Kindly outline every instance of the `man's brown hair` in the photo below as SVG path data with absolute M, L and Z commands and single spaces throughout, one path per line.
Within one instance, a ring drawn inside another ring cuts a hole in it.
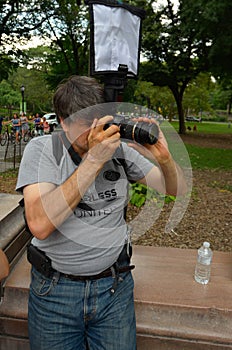
M 104 94 L 103 89 L 99 83 L 93 78 L 88 77 L 84 76 L 78 76 L 76 75 L 62 81 L 58 86 L 53 98 L 53 103 L 55 112 L 58 118 L 65 119 L 79 111 L 88 107 L 98 104 L 104 103 Z

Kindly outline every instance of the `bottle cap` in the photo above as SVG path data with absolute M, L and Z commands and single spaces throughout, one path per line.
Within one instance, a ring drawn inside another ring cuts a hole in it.
M 210 243 L 205 241 L 203 244 L 204 248 L 209 248 L 210 247 Z

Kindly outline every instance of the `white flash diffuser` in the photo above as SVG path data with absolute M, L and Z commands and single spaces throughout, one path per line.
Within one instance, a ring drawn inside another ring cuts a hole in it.
M 142 20 L 145 16 L 145 11 L 129 5 L 119 3 L 115 1 L 93 1 L 86 1 L 90 8 L 90 75 L 105 75 L 115 73 L 127 67 L 126 78 L 136 78 L 138 74 L 140 55 L 141 29 Z

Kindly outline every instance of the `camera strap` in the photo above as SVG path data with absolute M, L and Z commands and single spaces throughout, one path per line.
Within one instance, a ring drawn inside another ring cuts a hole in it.
M 65 132 L 63 131 L 59 132 L 52 133 L 52 142 L 53 154 L 55 157 L 58 166 L 60 163 L 61 159 L 63 155 L 63 144 L 65 147 L 68 151 L 71 158 L 75 165 L 79 165 L 82 159 L 77 152 L 76 153 L 73 147 L 67 138 Z
M 52 144 L 53 154 L 56 160 L 57 164 L 58 165 L 59 165 L 63 155 L 63 144 L 67 150 L 70 156 L 75 165 L 77 166 L 81 163 L 82 159 L 77 152 L 76 152 L 67 138 L 64 131 L 60 131 L 62 132 L 56 132 L 52 133 Z M 118 157 L 112 159 L 115 164 L 122 166 L 124 170 L 126 175 L 127 175 L 127 167 L 123 152 L 122 146 L 120 146 L 120 153 Z M 84 210 L 88 211 L 92 211 L 92 209 L 88 204 L 84 203 L 79 203 L 78 207 Z M 127 206 L 125 206 L 124 209 L 124 219 L 126 219 Z

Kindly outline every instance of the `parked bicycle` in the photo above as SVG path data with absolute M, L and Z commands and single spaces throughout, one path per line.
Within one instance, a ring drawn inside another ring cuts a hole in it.
M 3 125 L 2 131 L 0 135 L 0 142 L 1 146 L 4 146 L 6 143 L 9 137 L 8 138 L 7 126 L 5 125 Z
M 13 127 L 9 124 L 8 125 L 4 125 L 4 127 L 0 136 L 0 142 L 1 146 L 4 146 L 7 142 L 10 143 L 15 144 L 16 140 L 16 133 Z M 24 133 L 23 139 L 22 136 L 21 131 L 18 132 L 18 142 L 21 142 L 21 140 L 26 143 L 32 138 L 36 136 L 36 131 L 34 127 L 30 128 Z
M 30 142 L 30 139 L 38 135 L 37 134 L 37 133 L 34 127 L 33 125 L 33 127 L 28 129 L 24 134 L 23 139 L 23 140 L 26 144 L 29 140 Z

